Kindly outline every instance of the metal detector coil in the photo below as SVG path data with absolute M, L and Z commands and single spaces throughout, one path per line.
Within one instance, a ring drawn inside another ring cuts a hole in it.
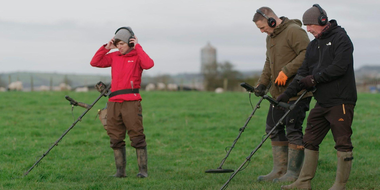
M 214 169 L 206 170 L 205 173 L 231 173 L 235 171 L 231 169 L 227 169 L 217 168 L 219 169 Z

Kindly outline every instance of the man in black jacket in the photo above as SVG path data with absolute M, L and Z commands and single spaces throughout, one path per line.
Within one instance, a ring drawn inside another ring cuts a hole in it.
M 299 91 L 303 89 L 309 89 L 317 88 L 313 95 L 317 101 L 316 105 L 310 112 L 307 121 L 307 125 L 303 141 L 305 149 L 305 157 L 303 166 L 298 179 L 293 183 L 286 186 L 282 186 L 282 189 L 311 189 L 311 180 L 315 174 L 318 162 L 319 152 L 319 146 L 330 129 L 333 135 L 338 158 L 336 178 L 335 182 L 331 189 L 345 189 L 345 185 L 348 179 L 351 168 L 353 156 L 352 151 L 353 147 L 351 141 L 352 129 L 351 129 L 354 113 L 354 109 L 357 99 L 357 95 L 353 64 L 353 45 L 345 30 L 337 24 L 335 20 L 328 21 L 326 13 L 317 3 L 303 14 L 303 22 L 307 27 L 307 31 L 314 35 L 315 39 L 311 41 L 307 48 L 305 58 L 301 67 L 297 72 L 296 80 L 291 83 L 284 93 L 277 98 L 278 101 L 286 102 Z

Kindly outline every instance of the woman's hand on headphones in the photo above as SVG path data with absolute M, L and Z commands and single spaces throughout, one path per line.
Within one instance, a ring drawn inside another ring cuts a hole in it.
M 113 38 L 106 44 L 105 48 L 109 50 L 117 48 L 114 44 L 114 38 Z
M 137 43 L 138 45 L 138 38 L 136 36 L 132 36 L 134 37 L 130 39 L 130 43 L 133 43 L 134 45 L 133 47 L 137 46 L 136 45 Z

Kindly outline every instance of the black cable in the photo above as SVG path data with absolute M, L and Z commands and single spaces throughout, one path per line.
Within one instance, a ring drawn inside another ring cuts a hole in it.
M 253 106 L 251 98 L 251 93 L 249 93 L 249 100 L 252 110 L 254 109 Z
M 73 113 L 74 105 L 72 105 L 71 113 L 72 113 L 73 120 L 75 123 L 75 118 Z

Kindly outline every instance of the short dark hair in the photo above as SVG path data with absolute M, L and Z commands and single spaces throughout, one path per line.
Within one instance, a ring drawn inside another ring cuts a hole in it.
M 114 39 L 114 43 L 113 41 L 114 46 L 118 46 L 116 45 L 121 41 L 123 40 L 118 39 Z
M 262 7 L 257 10 L 259 10 L 267 16 L 270 17 L 277 17 L 277 16 L 271 8 L 267 7 Z M 258 22 L 256 21 L 267 19 L 259 13 L 256 12 L 254 15 L 253 20 L 253 22 Z

